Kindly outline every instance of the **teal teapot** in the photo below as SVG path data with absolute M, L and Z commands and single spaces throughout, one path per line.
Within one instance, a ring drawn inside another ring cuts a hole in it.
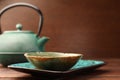
M 2 64 L 6 66 L 6 65 L 19 62 L 23 62 L 26 61 L 25 57 L 22 55 L 26 52 L 34 52 L 45 51 L 45 48 L 44 50 L 46 42 L 50 39 L 49 38 L 44 36 L 45 37 L 41 37 L 39 38 L 40 33 L 42 28 L 43 20 L 43 16 L 41 11 L 36 6 L 26 3 L 14 3 L 16 4 L 9 5 L 1 10 L 0 13 L 0 19 L 2 15 L 6 10 L 7 10 L 14 7 L 21 6 L 27 7 L 31 8 L 35 10 L 39 13 L 40 18 L 38 30 L 38 33 L 37 34 L 33 33 L 35 32 L 22 30 L 22 26 L 23 28 L 22 24 L 17 24 L 16 27 L 17 30 L 11 31 L 7 31 L 3 32 L 0 36 L 0 64 Z M 1 31 L 1 26 L 0 28 L 0 33 Z

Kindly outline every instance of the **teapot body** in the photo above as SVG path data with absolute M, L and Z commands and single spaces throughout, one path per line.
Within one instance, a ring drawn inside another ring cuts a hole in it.
M 7 65 L 14 63 L 22 62 L 26 61 L 26 59 L 23 54 L 27 52 L 33 52 L 46 51 L 44 50 L 45 46 L 45 43 L 50 39 L 47 37 L 41 37 L 39 38 L 40 33 L 42 28 L 43 21 L 43 17 L 42 13 L 39 8 L 31 4 L 25 3 L 15 3 L 10 5 L 9 5 L 4 8 L 1 10 L 0 11 L 0 19 L 2 15 L 2 14 L 9 9 L 14 7 L 21 6 L 28 7 L 32 9 L 36 10 L 36 11 L 39 15 L 39 19 L 38 32 L 39 33 L 35 34 L 31 31 L 26 31 L 22 30 L 22 26 L 23 25 L 19 24 L 16 26 L 17 30 L 13 31 L 6 31 L 2 34 L 0 36 L 0 65 L 1 63 L 6 66 Z M 1 23 L 0 26 L 0 33 L 2 33 L 1 28 Z
M 0 36 L 0 45 L 1 43 L 0 48 L 0 52 L 24 52 L 39 51 L 44 51 L 42 50 L 38 50 L 40 49 L 38 48 L 43 46 L 38 46 L 37 40 L 39 39 L 35 37 L 37 36 L 33 34 L 21 33 L 17 32 L 19 33 L 16 34 L 12 33 L 14 34 L 11 33 L 7 34 L 9 33 L 5 33 L 1 35 Z
M 24 53 L 29 52 L 41 52 L 45 51 L 45 46 L 46 42 L 50 39 L 47 37 L 42 37 L 40 38 L 35 36 L 37 35 L 32 32 L 26 33 L 25 32 L 19 33 L 18 31 L 16 35 L 14 31 L 14 33 L 12 32 L 7 33 L 9 32 L 5 33 L 2 33 L 4 34 L 0 35 L 0 63 L 1 63 L 5 66 L 6 66 L 13 63 L 23 62 L 27 61 L 25 57 L 24 58 Z

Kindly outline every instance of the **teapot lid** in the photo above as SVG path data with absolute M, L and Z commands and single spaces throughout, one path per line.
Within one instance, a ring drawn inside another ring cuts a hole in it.
M 18 30 L 11 31 L 7 31 L 3 32 L 6 34 L 7 33 L 34 33 L 32 31 L 28 31 L 22 30 L 23 26 L 22 24 L 16 24 L 16 29 Z

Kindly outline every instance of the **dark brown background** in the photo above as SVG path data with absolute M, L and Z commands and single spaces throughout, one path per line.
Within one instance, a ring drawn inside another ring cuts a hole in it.
M 51 39 L 47 45 L 46 46 L 46 50 L 49 51 L 71 52 L 75 52 L 84 54 L 84 57 L 88 58 L 93 57 L 101 58 L 104 57 L 120 57 L 120 1 L 118 0 L 0 0 L 0 9 L 10 4 L 17 2 L 27 2 L 37 6 L 40 8 L 44 15 L 44 23 L 41 36 L 49 36 Z M 15 26 L 17 23 L 21 23 L 24 25 L 24 29 L 27 30 L 31 30 L 35 32 L 37 32 L 38 20 L 38 16 L 36 12 L 28 8 L 24 7 L 18 7 L 10 10 L 5 13 L 2 18 L 2 31 L 9 30 L 15 30 Z

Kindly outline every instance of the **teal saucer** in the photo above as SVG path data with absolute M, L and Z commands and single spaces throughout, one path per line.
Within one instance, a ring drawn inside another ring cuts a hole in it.
M 29 62 L 19 63 L 8 65 L 9 68 L 22 72 L 27 73 L 34 75 L 49 76 L 54 76 L 52 77 L 59 76 L 63 76 L 76 73 L 79 72 L 83 72 L 93 70 L 106 64 L 105 63 L 104 61 L 92 60 L 79 60 L 72 68 L 66 71 L 53 71 L 49 70 L 37 69 L 30 63 Z

